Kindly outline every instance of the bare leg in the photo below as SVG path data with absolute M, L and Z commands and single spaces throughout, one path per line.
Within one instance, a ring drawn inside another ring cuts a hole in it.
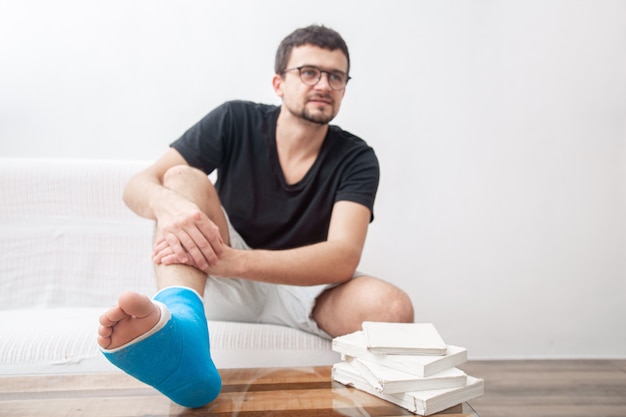
M 203 172 L 187 166 L 177 166 L 168 170 L 164 178 L 164 185 L 168 188 L 175 190 L 184 197 L 193 202 L 218 226 L 225 244 L 230 245 L 227 222 L 221 206 L 216 190 Z M 187 265 L 156 265 L 157 287 L 161 289 L 171 286 L 184 286 L 194 289 L 199 295 L 204 295 L 204 291 L 207 277 L 205 273 Z M 158 231 L 155 238 L 159 238 Z
M 339 286 L 327 290 L 318 297 L 313 313 L 313 317 L 320 328 L 333 337 L 351 333 L 361 329 L 361 322 L 366 321 L 395 322 L 414 322 L 414 310 L 410 299 L 407 294 L 398 288 L 384 281 L 375 278 L 364 276 L 359 276 Z
M 160 317 L 160 310 L 148 297 L 135 293 L 129 292 L 121 295 L 117 305 L 105 312 L 100 319 L 98 343 L 103 349 L 114 349 L 127 343 L 145 333 L 157 324 Z M 176 166 L 167 171 L 164 180 L 164 186 L 174 190 L 199 206 L 219 228 L 225 243 L 229 245 L 229 239 L 227 223 L 216 191 L 205 174 L 198 170 L 185 166 Z M 205 273 L 194 268 L 184 265 L 156 265 L 155 270 L 158 290 L 173 286 L 181 286 L 191 288 L 203 297 L 207 277 Z

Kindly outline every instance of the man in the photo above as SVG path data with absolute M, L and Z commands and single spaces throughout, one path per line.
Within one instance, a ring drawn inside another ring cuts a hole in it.
M 322 26 L 311 26 L 297 30 L 283 40 L 277 52 L 273 88 L 283 103 L 280 107 L 238 101 L 228 102 L 214 110 L 177 140 L 159 160 L 130 180 L 123 196 L 128 206 L 141 216 L 157 220 L 153 257 L 159 290 L 153 300 L 132 292 L 121 294 L 118 305 L 101 315 L 98 342 L 109 360 L 128 373 L 153 386 L 180 405 L 195 407 L 209 403 L 219 394 L 221 380 L 210 358 L 206 319 L 261 322 L 287 325 L 330 338 L 356 331 L 364 320 L 412 322 L 413 310 L 409 297 L 397 288 L 381 280 L 357 272 L 378 185 L 378 163 L 372 149 L 355 136 L 328 123 L 337 115 L 349 78 L 350 61 L 347 46 L 338 33 Z M 219 173 L 215 188 L 206 175 L 215 169 Z

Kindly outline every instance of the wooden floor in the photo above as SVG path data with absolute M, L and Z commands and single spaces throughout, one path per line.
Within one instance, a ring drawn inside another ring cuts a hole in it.
M 332 381 L 330 366 L 303 368 L 273 368 L 225 369 L 219 370 L 223 380 L 222 390 L 218 398 L 203 407 L 192 409 L 177 405 L 152 388 L 123 373 L 0 376 L 0 417 L 174 417 L 389 417 L 409 417 L 414 415 L 405 409 L 363 392 Z M 430 417 L 478 417 L 467 404 L 453 406 Z
M 626 360 L 564 360 L 560 361 L 472 361 L 462 367 L 468 374 L 483 378 L 485 382 L 485 394 L 480 398 L 469 402 L 481 417 L 626 417 Z
M 0 376 L 0 416 L 23 417 L 55 416 L 62 417 L 74 416 L 105 417 L 154 416 L 270 417 L 392 416 L 409 415 L 405 411 L 367 394 L 331 384 L 329 367 L 298 370 L 288 368 L 251 370 L 222 370 L 224 385 L 219 399 L 206 408 L 190 410 L 177 406 L 155 390 L 122 373 L 54 376 Z M 480 417 L 626 417 L 626 360 L 568 360 L 564 361 L 471 361 L 462 367 L 470 375 L 483 378 L 485 382 L 485 395 L 469 402 Z M 455 415 L 467 417 L 474 414 L 469 409 L 449 410 Z

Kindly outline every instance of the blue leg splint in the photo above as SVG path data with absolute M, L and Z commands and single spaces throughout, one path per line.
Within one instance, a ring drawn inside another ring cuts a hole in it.
M 148 336 L 136 339 L 118 348 L 109 350 L 102 349 L 104 355 L 114 365 L 141 381 L 154 387 L 173 401 L 183 406 L 193 408 L 202 406 L 214 400 L 219 394 L 221 387 L 221 378 L 210 357 L 208 330 L 204 310 L 203 301 L 195 291 L 181 287 L 170 287 L 161 291 L 154 297 L 155 301 L 162 303 L 166 308 L 161 307 L 161 321 L 155 327 L 156 331 L 150 331 Z

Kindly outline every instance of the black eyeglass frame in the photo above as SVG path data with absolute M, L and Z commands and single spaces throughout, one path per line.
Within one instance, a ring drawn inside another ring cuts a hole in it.
M 338 91 L 346 88 L 348 83 L 351 78 L 348 74 L 341 71 L 333 70 L 334 71 L 323 70 L 313 65 L 302 65 L 302 66 L 285 69 L 283 72 L 283 74 L 290 71 L 298 70 L 300 80 L 306 85 L 312 86 L 317 84 L 321 79 L 323 73 L 327 74 L 328 83 L 332 90 Z M 302 69 L 313 69 L 319 72 L 319 75 L 314 83 L 311 84 L 304 81 L 302 77 Z M 340 74 L 346 77 L 344 85 L 340 88 L 333 87 L 331 80 L 332 80 L 331 75 L 335 75 Z

